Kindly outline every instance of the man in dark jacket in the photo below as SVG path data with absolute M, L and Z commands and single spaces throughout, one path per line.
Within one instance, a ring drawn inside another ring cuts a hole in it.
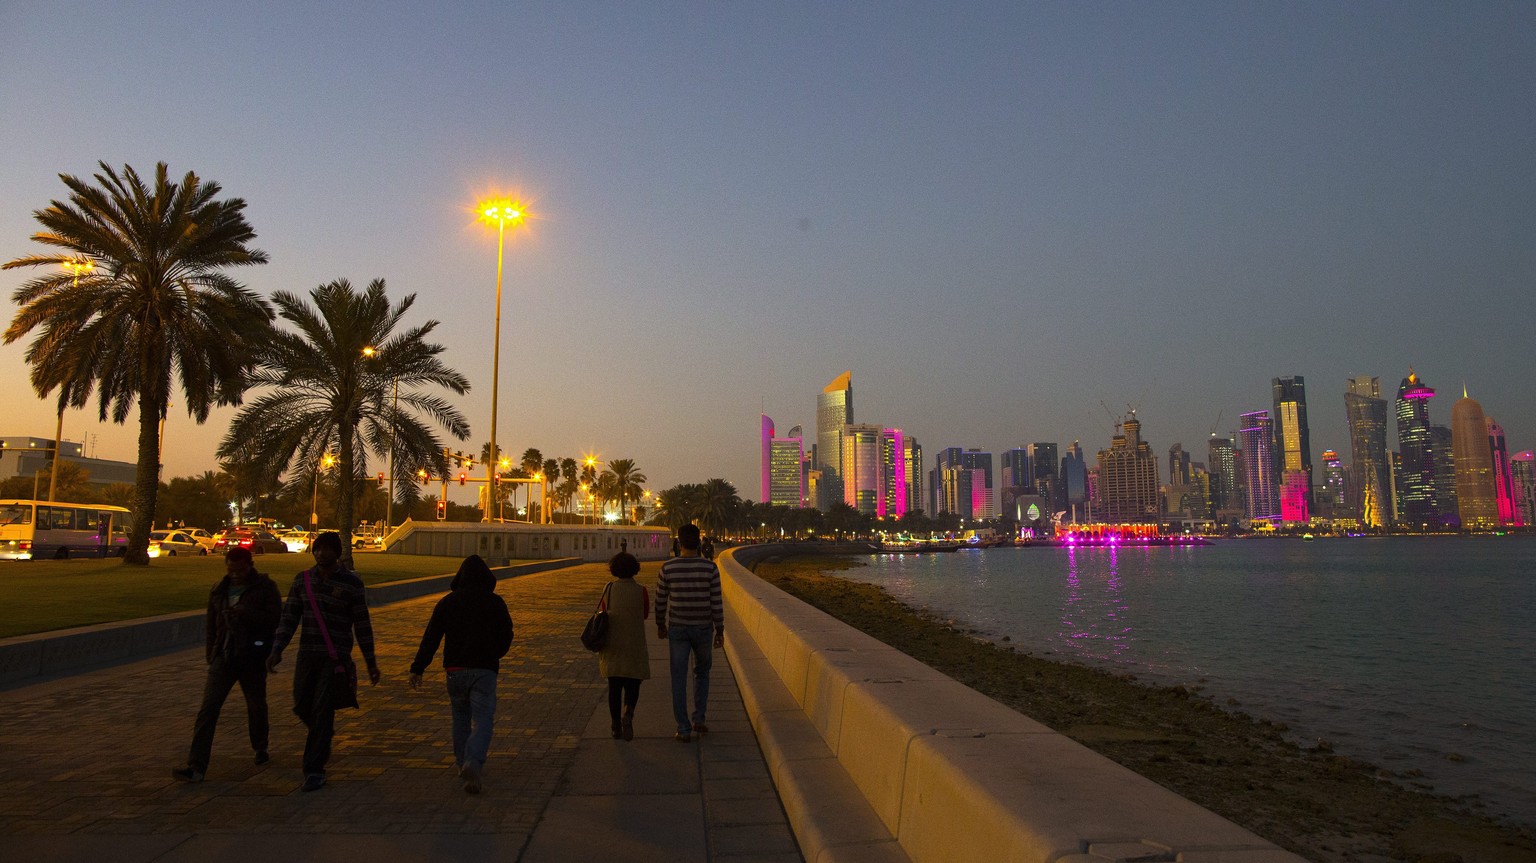
M 257 765 L 268 761 L 269 723 L 266 695 L 267 660 L 281 611 L 281 598 L 273 580 L 254 569 L 250 550 L 236 546 L 226 554 L 226 576 L 211 589 L 207 608 L 205 656 L 208 665 L 202 702 L 195 721 L 193 738 L 187 764 L 171 771 L 176 780 L 201 782 L 208 768 L 218 715 L 232 687 L 238 682 L 247 706 L 249 736 Z
M 418 689 L 424 671 L 444 639 L 443 661 L 452 711 L 452 740 L 456 764 L 466 792 L 473 794 L 481 791 L 481 778 L 492 735 L 496 701 L 496 685 L 500 659 L 508 653 L 513 637 L 513 625 L 505 601 L 495 593 L 496 578 L 479 555 L 472 555 L 463 561 L 448 593 L 435 606 L 410 669 L 409 685 Z

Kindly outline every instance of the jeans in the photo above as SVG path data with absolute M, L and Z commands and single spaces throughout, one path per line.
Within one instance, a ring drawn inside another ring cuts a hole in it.
M 222 707 L 234 685 L 239 684 L 246 703 L 250 744 L 255 752 L 268 749 L 269 721 L 266 693 L 266 671 L 263 658 L 257 656 L 241 661 L 217 655 L 208 666 L 202 702 L 195 721 L 193 738 L 187 764 L 196 772 L 206 772 L 210 759 L 217 721 Z
M 323 775 L 331 754 L 335 723 L 335 708 L 331 705 L 328 693 L 335 663 L 327 656 L 300 655 L 295 661 L 294 672 L 295 713 L 308 728 L 301 767 L 306 775 Z
M 464 669 L 447 672 L 446 684 L 452 712 L 452 740 L 456 765 L 470 764 L 478 770 L 484 767 L 492 737 L 496 702 L 497 672 L 487 669 Z
M 713 626 L 707 624 L 668 626 L 668 636 L 673 710 L 679 733 L 691 733 L 693 724 L 704 722 L 708 696 L 710 670 L 712 663 Z M 694 677 L 695 683 L 694 708 L 691 719 L 687 709 L 687 679 L 690 654 L 694 660 Z

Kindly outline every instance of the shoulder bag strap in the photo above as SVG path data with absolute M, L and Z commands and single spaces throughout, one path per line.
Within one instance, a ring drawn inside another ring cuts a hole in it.
M 305 589 L 310 607 L 327 648 L 328 654 L 333 661 L 337 661 L 337 653 L 328 630 L 328 626 L 321 613 L 312 588 L 311 576 L 309 571 L 304 571 Z
M 606 608 L 608 599 L 613 582 L 610 581 L 605 587 L 598 604 L 597 609 L 599 612 Z

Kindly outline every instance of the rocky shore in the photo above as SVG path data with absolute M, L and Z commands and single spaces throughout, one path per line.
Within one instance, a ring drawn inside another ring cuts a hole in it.
M 1325 743 L 1303 747 L 1287 737 L 1285 727 L 1242 712 L 1237 705 L 1221 706 L 1189 688 L 1152 686 L 1119 674 L 1039 657 L 981 638 L 979 634 L 896 601 L 880 587 L 836 577 L 836 571 L 863 564 L 843 557 L 799 557 L 758 564 L 758 576 L 894 647 L 1276 843 L 1319 863 L 1398 860 L 1444 863 L 1527 863 L 1536 860 L 1536 836 L 1528 825 L 1505 824 L 1476 813 L 1475 802 L 1438 796 L 1412 786 L 1414 777 L 1394 775 L 1365 762 L 1338 755 Z

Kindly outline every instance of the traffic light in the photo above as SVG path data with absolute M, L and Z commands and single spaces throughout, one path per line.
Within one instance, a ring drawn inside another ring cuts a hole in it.
M 467 481 L 467 473 L 461 471 L 458 476 L 458 482 L 460 486 L 464 486 Z
M 386 476 L 384 472 L 377 473 L 377 478 L 378 484 L 380 488 L 384 488 L 386 485 Z
M 439 499 L 436 503 L 436 514 L 437 520 L 446 520 L 447 510 L 447 501 Z

